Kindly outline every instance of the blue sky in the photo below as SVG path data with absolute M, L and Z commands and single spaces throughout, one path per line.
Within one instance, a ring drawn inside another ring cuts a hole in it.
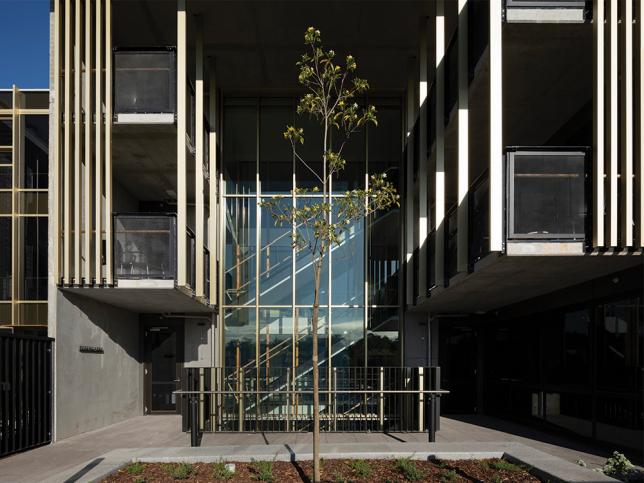
M 21 88 L 49 88 L 49 0 L 0 0 L 0 88 L 8 88 L 15 84 Z

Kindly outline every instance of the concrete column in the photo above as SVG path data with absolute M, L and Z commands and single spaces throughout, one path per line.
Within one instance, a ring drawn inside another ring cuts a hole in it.
M 639 63 L 639 97 L 640 101 L 639 110 L 639 177 L 638 183 L 639 187 L 639 199 L 640 203 L 639 212 L 639 246 L 644 248 L 644 57 L 644 28 L 643 30 L 644 17 L 641 6 L 638 13 L 639 45 L 639 53 L 638 57 Z
M 444 103 L 445 91 L 444 85 L 445 25 L 444 0 L 436 0 L 435 34 L 435 73 L 436 111 L 436 133 L 435 150 L 436 154 L 435 175 L 435 224 L 436 228 L 435 255 L 435 282 L 437 287 L 444 286 L 445 220 L 445 152 L 444 125 L 445 113 Z
M 468 0 L 458 0 L 458 28 L 457 33 L 458 63 L 458 196 L 457 219 L 457 272 L 468 272 L 468 226 L 469 209 L 468 205 L 469 183 L 469 74 L 468 51 Z
M 502 103 L 502 0 L 490 0 L 489 20 L 490 42 L 489 48 L 490 56 L 490 167 L 489 171 L 490 181 L 490 251 L 503 251 L 503 201 L 504 197 L 503 172 Z
M 195 101 L 196 131 L 195 135 L 196 141 L 195 164 L 195 226 L 196 272 L 195 293 L 196 297 L 204 297 L 204 275 L 205 271 L 204 262 L 204 171 L 203 167 L 204 163 L 204 86 L 203 31 L 203 18 L 199 16 L 195 18 L 196 34 L 196 52 Z
M 186 129 L 187 125 L 186 112 L 186 51 L 187 45 L 186 0 L 177 0 L 177 286 L 187 286 L 186 253 L 187 248 L 186 237 L 187 218 L 186 195 Z
M 428 28 L 429 18 L 423 18 L 420 23 L 420 38 L 418 62 L 419 72 L 419 81 L 418 85 L 419 95 L 418 99 L 419 121 L 419 172 L 418 176 L 419 186 L 419 209 L 418 230 L 418 268 L 418 286 L 419 298 L 427 297 L 427 249 L 428 219 L 428 121 L 429 112 L 428 107 Z
M 604 247 L 605 239 L 605 227 L 604 220 L 605 198 L 604 184 L 605 162 L 605 99 L 604 92 L 605 88 L 604 45 L 605 41 L 604 24 L 605 15 L 604 8 L 604 0 L 593 0 L 593 23 L 594 61 L 593 82 L 594 86 L 593 101 L 593 194 L 593 247 Z

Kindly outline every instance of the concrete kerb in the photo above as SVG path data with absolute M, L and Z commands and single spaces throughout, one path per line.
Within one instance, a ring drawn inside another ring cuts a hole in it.
M 504 458 L 511 462 L 527 466 L 537 476 L 549 482 L 604 483 L 618 481 L 602 474 L 547 454 L 519 443 L 370 443 L 359 446 L 355 444 L 322 444 L 321 457 L 325 459 L 385 459 L 408 458 L 419 460 L 450 460 Z M 261 445 L 206 447 L 200 447 L 120 449 L 104 454 L 101 463 L 82 475 L 83 465 L 56 476 L 52 481 L 72 481 L 98 482 L 132 462 L 153 463 L 184 463 L 245 462 L 256 460 L 289 461 L 304 461 L 312 459 L 311 446 L 306 444 Z

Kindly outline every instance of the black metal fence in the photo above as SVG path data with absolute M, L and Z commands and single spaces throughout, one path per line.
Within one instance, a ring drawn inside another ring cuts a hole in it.
M 295 374 L 290 368 L 254 367 L 248 369 L 220 368 L 186 369 L 182 394 L 183 431 L 193 428 L 192 420 L 199 420 L 199 430 L 217 432 L 252 432 L 311 431 L 313 426 L 313 387 L 311 370 Z M 320 422 L 322 431 L 355 432 L 371 431 L 400 432 L 435 431 L 437 423 L 435 400 L 444 392 L 440 387 L 440 369 L 435 367 L 320 367 Z
M 53 339 L 42 337 L 32 337 L 7 334 L 0 334 L 0 457 L 51 442 L 52 432 L 52 345 Z

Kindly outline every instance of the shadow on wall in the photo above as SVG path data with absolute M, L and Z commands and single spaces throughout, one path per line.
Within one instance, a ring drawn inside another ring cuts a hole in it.
M 60 439 L 115 423 L 143 413 L 143 377 L 142 373 L 138 314 L 74 294 L 59 291 L 57 299 L 56 330 L 56 381 L 55 394 L 56 416 L 55 438 Z

